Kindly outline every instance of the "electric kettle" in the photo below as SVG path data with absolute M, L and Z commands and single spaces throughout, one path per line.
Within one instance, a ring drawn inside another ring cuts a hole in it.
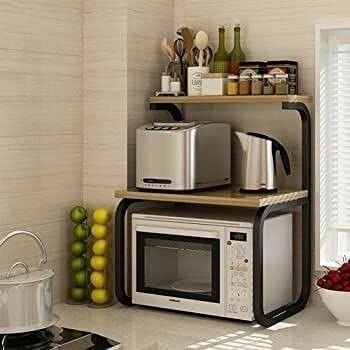
M 235 132 L 240 142 L 243 152 L 242 159 L 241 188 L 241 192 L 277 192 L 276 171 L 276 154 L 279 150 L 286 175 L 291 175 L 290 161 L 286 150 L 280 142 L 268 136 L 262 134 L 248 132 L 250 133 Z

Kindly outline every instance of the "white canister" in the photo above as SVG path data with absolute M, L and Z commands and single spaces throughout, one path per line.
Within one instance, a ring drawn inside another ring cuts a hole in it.
M 204 67 L 194 66 L 188 68 L 188 96 L 201 96 L 202 92 L 202 74 L 206 74 L 209 73 L 209 67 Z
M 170 91 L 171 77 L 167 72 L 163 72 L 161 78 L 161 91 L 164 92 L 168 92 Z

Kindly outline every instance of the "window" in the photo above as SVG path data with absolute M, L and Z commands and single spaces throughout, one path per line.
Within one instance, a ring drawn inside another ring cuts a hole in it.
M 316 32 L 316 156 L 316 225 L 316 232 L 320 234 L 316 247 L 317 264 L 332 266 L 337 261 L 342 261 L 344 254 L 350 258 L 350 23 L 348 28 L 317 27 Z

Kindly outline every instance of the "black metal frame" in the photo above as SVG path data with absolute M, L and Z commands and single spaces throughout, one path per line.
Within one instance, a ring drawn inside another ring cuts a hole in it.
M 128 306 L 132 305 L 131 297 L 127 295 L 126 291 L 125 280 L 125 251 L 126 247 L 125 242 L 126 242 L 125 237 L 126 233 L 125 226 L 125 220 L 127 211 L 130 206 L 135 203 L 140 201 L 129 199 L 122 199 L 119 203 L 117 209 L 115 213 L 115 258 L 115 290 L 117 298 L 121 303 Z
M 299 199 L 280 204 L 270 205 L 260 208 L 256 215 L 254 226 L 254 237 L 253 252 L 254 256 L 253 273 L 253 295 L 254 315 L 257 322 L 265 327 L 269 327 L 302 310 L 306 305 L 310 296 L 311 284 L 311 224 L 312 202 L 311 165 L 311 120 L 310 113 L 307 107 L 304 103 L 296 102 L 284 102 L 281 109 L 298 111 L 302 124 L 302 188 L 308 191 L 308 198 Z M 296 207 L 302 206 L 302 289 L 299 297 L 294 303 L 283 306 L 269 313 L 265 314 L 263 306 L 264 297 L 263 292 L 263 232 L 264 222 L 269 215 L 276 212 Z M 115 275 L 116 285 L 116 294 L 118 299 L 122 304 L 131 305 L 132 303 L 131 297 L 126 294 L 125 287 L 125 218 L 127 210 L 130 205 L 140 200 L 124 199 L 119 204 L 115 216 L 115 230 L 116 236 L 115 241 L 116 263 Z M 172 117 L 177 121 L 182 121 L 182 114 L 175 104 L 151 104 L 150 108 L 153 110 L 165 110 L 171 113 Z
M 299 112 L 302 124 L 302 188 L 308 190 L 308 198 L 306 198 L 280 204 L 266 206 L 259 209 L 257 213 L 254 225 L 254 237 L 253 252 L 254 256 L 253 273 L 253 305 L 254 315 L 257 322 L 265 327 L 269 327 L 295 314 L 303 309 L 306 305 L 310 296 L 311 284 L 311 258 L 312 254 L 311 249 L 311 225 L 312 195 L 311 172 L 311 120 L 309 111 L 306 105 L 302 103 L 292 103 L 286 102 L 281 105 L 284 110 L 295 110 Z M 265 315 L 263 305 L 264 298 L 263 293 L 263 230 L 264 222 L 269 215 L 276 212 L 292 208 L 298 206 L 302 206 L 302 283 L 300 296 L 294 303 L 283 306 Z
M 174 121 L 182 121 L 183 119 L 182 113 L 176 105 L 171 103 L 166 103 L 159 104 L 155 103 L 151 103 L 150 106 L 150 110 L 159 110 L 168 111 L 171 115 Z

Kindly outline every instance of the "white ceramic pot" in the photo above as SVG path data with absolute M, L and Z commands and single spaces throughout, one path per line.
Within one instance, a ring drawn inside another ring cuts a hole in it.
M 319 293 L 324 304 L 333 316 L 336 318 L 339 325 L 346 326 L 350 327 L 350 292 L 335 291 L 317 287 L 319 289 Z

